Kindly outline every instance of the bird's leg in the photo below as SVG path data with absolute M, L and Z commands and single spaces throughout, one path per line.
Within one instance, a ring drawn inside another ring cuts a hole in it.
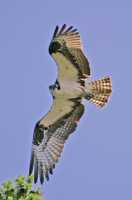
M 60 90 L 61 88 L 60 89 L 60 85 L 57 79 L 54 84 L 49 86 L 49 89 L 52 96 L 54 99 L 54 93 L 55 89 Z
M 49 90 L 53 98 L 54 98 L 54 94 L 53 94 L 56 87 L 55 88 L 55 84 L 49 86 Z
M 57 79 L 54 84 L 49 86 L 49 90 L 52 92 L 55 88 L 59 90 L 60 90 L 60 85 Z
M 59 91 L 61 89 L 60 86 L 59 82 L 56 78 L 55 86 Z

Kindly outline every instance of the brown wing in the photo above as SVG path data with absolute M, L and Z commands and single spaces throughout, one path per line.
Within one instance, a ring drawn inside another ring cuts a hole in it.
M 72 48 L 77 48 L 83 50 L 82 43 L 81 41 L 79 31 L 78 33 L 77 29 L 74 29 L 73 26 L 67 27 L 65 23 L 60 29 L 60 31 L 58 26 L 56 26 L 52 39 L 53 40 L 57 40 L 55 39 L 64 40 L 66 43 L 67 47 Z
M 60 29 L 60 31 L 58 26 L 56 26 L 53 36 L 53 40 L 62 41 L 60 42 L 64 41 L 69 52 L 69 55 L 67 51 L 64 52 L 64 54 L 68 59 L 68 57 L 71 58 L 73 64 L 74 63 L 79 68 L 81 72 L 87 76 L 90 76 L 91 72 L 90 73 L 90 68 L 89 63 L 85 55 L 84 55 L 82 43 L 81 41 L 79 32 L 71 26 L 67 28 L 68 27 L 64 24 Z
M 82 73 L 82 74 L 86 75 L 86 77 L 91 75 L 90 67 L 89 64 L 88 60 L 85 56 L 82 50 L 80 49 L 70 48 L 69 50 L 71 54 L 74 58 L 75 62 L 79 64 L 78 65 Z
M 43 184 L 45 177 L 48 181 L 49 179 L 49 173 L 51 174 L 53 173 L 53 169 L 59 158 L 62 152 L 64 145 L 65 142 L 71 133 L 76 130 L 77 124 L 77 123 L 83 114 L 84 110 L 84 106 L 81 104 L 77 105 L 74 110 L 68 115 L 70 116 L 65 116 L 60 120 L 54 124 L 50 126 L 51 127 L 47 130 L 42 130 L 41 128 L 38 132 L 38 125 L 36 128 L 34 135 L 32 149 L 32 154 L 30 164 L 29 174 L 33 174 L 32 173 L 34 167 L 34 182 L 36 183 L 39 175 L 41 184 Z

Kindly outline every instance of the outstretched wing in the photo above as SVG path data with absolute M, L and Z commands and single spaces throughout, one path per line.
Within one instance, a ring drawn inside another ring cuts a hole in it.
M 58 28 L 60 27 L 56 26 L 51 43 L 50 42 L 50 47 L 52 46 L 54 42 L 59 42 L 59 43 L 61 46 L 61 48 L 57 51 L 51 54 L 54 59 L 59 67 L 59 81 L 69 80 L 70 79 L 75 81 L 76 80 L 85 78 L 88 76 L 90 76 L 90 68 L 89 63 L 83 52 L 82 42 L 81 41 L 79 31 L 78 33 L 77 29 L 74 29 L 73 26 L 68 27 L 64 24 L 60 29 Z
M 49 178 L 49 173 L 51 174 L 53 173 L 53 169 L 60 156 L 64 146 L 64 144 L 69 135 L 74 131 L 77 126 L 77 123 L 83 114 L 84 110 L 84 106 L 80 103 L 76 102 L 69 113 L 65 113 L 63 116 L 61 115 L 61 118 L 57 119 L 57 121 L 52 124 L 47 128 L 44 127 L 44 118 L 43 120 L 43 125 L 41 120 L 37 125 L 36 125 L 33 138 L 32 151 L 31 159 L 30 164 L 29 174 L 32 174 L 34 167 L 34 182 L 36 183 L 38 179 L 38 175 L 40 178 L 41 185 L 46 177 L 47 181 Z M 60 115 L 60 113 L 56 113 L 56 115 Z M 65 104 L 62 104 L 62 108 L 63 106 Z

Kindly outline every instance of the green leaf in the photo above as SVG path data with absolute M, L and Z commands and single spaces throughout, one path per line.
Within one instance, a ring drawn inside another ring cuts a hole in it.
M 34 191 L 32 190 L 33 182 L 33 177 L 31 176 L 28 177 L 20 176 L 13 182 L 11 181 L 7 181 L 1 185 L 0 190 L 0 200 L 43 200 L 43 198 L 39 188 L 35 189 Z

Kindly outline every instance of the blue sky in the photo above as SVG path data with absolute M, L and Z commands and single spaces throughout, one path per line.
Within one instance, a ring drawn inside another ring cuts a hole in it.
M 70 199 L 111 200 L 132 200 L 132 130 L 132 110 L 131 108 L 132 96 L 131 88 L 132 84 L 132 30 L 131 22 L 132 16 L 132 1 L 127 1 L 81 0 L 53 1 L 49 0 L 45 1 L 25 0 L 21 1 L 15 0 L 0 1 L 0 98 L 0 159 L 0 182 L 14 178 L 18 175 L 27 175 L 31 149 L 32 136 L 35 123 L 48 111 L 52 103 L 52 99 L 47 87 L 55 81 L 57 69 L 54 62 L 48 53 L 48 46 L 54 29 L 56 24 L 62 25 L 64 23 L 77 27 L 81 34 L 84 45 L 86 55 L 88 56 L 94 79 L 100 78 L 106 75 L 111 75 L 113 80 L 113 94 L 107 107 L 100 109 L 95 108 L 95 106 L 85 102 L 86 107 L 84 115 L 76 132 L 69 138 L 60 161 L 56 166 L 54 173 L 49 182 L 44 185 L 42 189 L 45 195 L 46 200 L 51 200 L 61 199 L 66 200 Z

